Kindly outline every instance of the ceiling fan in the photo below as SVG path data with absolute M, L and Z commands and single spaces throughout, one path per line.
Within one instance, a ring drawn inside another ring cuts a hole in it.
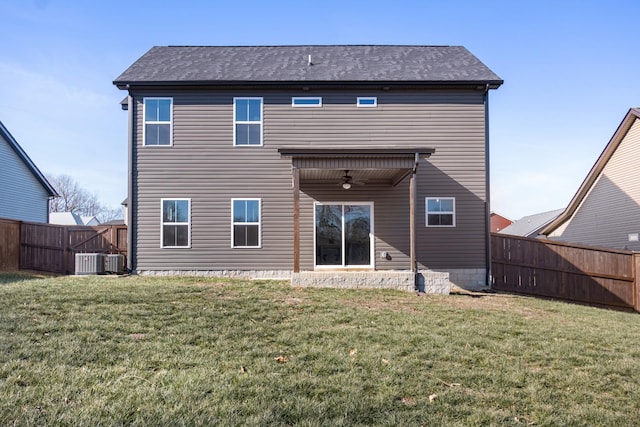
M 350 175 L 349 174 L 349 170 L 344 170 L 344 174 L 341 178 L 341 182 L 336 185 L 341 185 L 343 189 L 347 190 L 351 188 L 353 184 L 354 185 L 364 185 L 364 182 L 359 180 L 354 180 L 352 176 Z

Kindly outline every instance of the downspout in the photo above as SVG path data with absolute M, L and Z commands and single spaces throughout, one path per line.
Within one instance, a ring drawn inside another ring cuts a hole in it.
M 132 272 L 135 264 L 133 259 L 135 255 L 133 248 L 134 248 L 133 239 L 134 216 L 133 212 L 136 207 L 133 195 L 133 176 L 134 170 L 133 166 L 134 162 L 133 158 L 134 154 L 134 137 L 135 127 L 133 122 L 135 115 L 135 105 L 133 102 L 133 97 L 129 88 L 128 101 L 128 172 L 127 195 L 128 200 L 127 213 L 127 271 Z
M 491 244 L 491 238 L 490 215 L 491 210 L 490 199 L 490 171 L 489 126 L 489 85 L 487 83 L 484 94 L 485 118 L 485 194 L 486 201 L 485 204 L 485 223 L 486 241 L 485 245 L 486 261 L 486 273 L 485 280 L 486 286 L 491 287 L 492 285 L 492 267 Z

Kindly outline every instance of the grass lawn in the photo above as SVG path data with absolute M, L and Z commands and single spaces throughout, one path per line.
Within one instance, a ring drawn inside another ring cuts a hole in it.
M 345 425 L 522 425 L 636 426 L 640 421 L 640 315 L 509 295 L 482 295 L 421 296 L 393 291 L 293 289 L 287 283 L 231 281 L 207 278 L 91 277 L 40 278 L 24 275 L 0 274 L 0 425 Z

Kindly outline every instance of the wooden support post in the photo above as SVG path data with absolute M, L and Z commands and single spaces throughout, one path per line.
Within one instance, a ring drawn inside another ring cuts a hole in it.
M 293 190 L 293 271 L 297 273 L 300 271 L 300 182 L 300 173 L 299 169 L 294 167 L 292 170 L 293 184 L 292 182 Z
M 416 262 L 416 226 L 415 222 L 416 210 L 416 170 L 414 169 L 411 174 L 410 179 L 410 256 L 411 270 L 413 273 L 417 273 Z

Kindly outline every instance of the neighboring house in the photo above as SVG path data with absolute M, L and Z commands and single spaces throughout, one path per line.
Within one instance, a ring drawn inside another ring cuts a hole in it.
M 621 249 L 640 250 L 640 108 L 632 108 L 628 112 L 563 213 L 542 231 L 549 239 Z
M 0 121 L 0 218 L 5 218 L 24 221 L 48 223 L 49 200 L 59 195 L 51 185 L 3 124 Z
M 498 232 L 513 223 L 511 220 L 501 215 L 491 211 L 490 218 L 490 230 L 494 233 Z
M 391 271 L 416 272 L 426 270 L 448 272 L 453 283 L 467 287 L 486 286 L 489 258 L 488 118 L 488 90 L 500 87 L 502 80 L 462 46 L 249 46 L 243 47 L 167 46 L 152 48 L 113 82 L 129 96 L 123 104 L 129 115 L 129 267 L 140 274 L 167 271 L 291 278 L 292 273 L 362 271 L 380 273 Z
M 562 213 L 564 209 L 558 209 L 550 211 L 544 212 L 523 217 L 521 219 L 517 220 L 510 225 L 499 231 L 500 234 L 504 234 L 527 237 L 534 238 L 538 238 L 542 229 L 549 224 Z
M 82 216 L 72 212 L 51 212 L 50 215 L 49 222 L 50 224 L 65 225 L 82 225 L 91 226 L 100 225 L 100 223 L 95 216 Z

